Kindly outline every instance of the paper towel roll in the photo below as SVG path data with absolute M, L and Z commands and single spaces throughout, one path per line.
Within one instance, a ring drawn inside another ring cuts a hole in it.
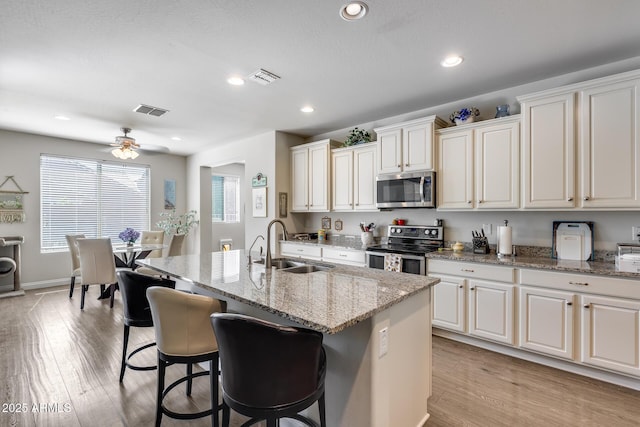
M 512 254 L 512 226 L 498 226 L 498 248 L 499 254 L 508 255 Z

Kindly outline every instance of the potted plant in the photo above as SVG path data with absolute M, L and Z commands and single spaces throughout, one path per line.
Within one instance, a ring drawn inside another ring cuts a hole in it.
M 156 223 L 156 226 L 163 230 L 167 236 L 171 236 L 175 234 L 182 234 L 187 235 L 193 227 L 199 224 L 199 220 L 196 219 L 197 211 L 192 210 L 180 215 L 176 215 L 175 209 L 170 210 L 172 211 L 160 213 L 161 220 Z
M 364 143 L 371 142 L 371 136 L 369 132 L 356 127 L 350 131 L 344 143 L 344 147 L 349 146 L 358 145 Z
M 478 109 L 474 107 L 469 107 L 467 108 L 463 108 L 459 110 L 452 113 L 449 118 L 451 122 L 457 125 L 473 122 L 475 117 L 477 117 L 480 113 Z

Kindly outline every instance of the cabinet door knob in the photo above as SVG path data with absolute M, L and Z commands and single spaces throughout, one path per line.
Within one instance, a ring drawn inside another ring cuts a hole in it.
M 483 203 L 483 200 L 479 200 L 478 203 L 481 203 L 479 204 Z
M 402 168 L 400 167 L 403 165 L 399 164 L 397 166 L 398 168 Z
M 471 287 L 470 289 L 471 291 L 475 290 L 475 287 Z
M 462 289 L 463 287 L 463 285 L 459 285 L 459 288 Z
M 590 199 L 590 197 L 588 196 L 586 196 L 582 199 L 585 201 L 589 201 Z
M 467 204 L 471 204 L 472 202 L 473 201 L 469 200 L 468 199 Z
M 567 306 L 572 306 L 572 302 L 568 301 L 566 303 Z
M 409 166 L 411 164 L 407 163 L 406 162 L 405 166 Z
M 584 307 L 585 309 L 589 309 L 590 308 L 590 304 L 585 304 Z
M 567 201 L 571 202 L 572 200 L 573 202 L 573 197 L 568 197 Z

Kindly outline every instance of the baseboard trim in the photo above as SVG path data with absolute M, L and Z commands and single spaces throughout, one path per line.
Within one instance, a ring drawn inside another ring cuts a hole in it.
M 550 357 L 528 351 L 499 344 L 437 328 L 433 328 L 432 333 L 434 335 L 502 354 L 576 374 L 610 383 L 635 390 L 640 391 L 640 380 L 611 372 Z

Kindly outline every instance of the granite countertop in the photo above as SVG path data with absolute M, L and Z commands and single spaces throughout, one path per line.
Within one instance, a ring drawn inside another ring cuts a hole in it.
M 237 301 L 254 306 L 327 334 L 335 334 L 388 308 L 438 283 L 439 279 L 417 275 L 341 265 L 336 265 L 331 269 L 304 274 L 297 274 L 275 269 L 268 271 L 260 264 L 248 264 L 247 250 L 231 251 L 138 260 L 138 264 L 150 267 L 166 274 L 191 282 L 197 286 Z M 311 265 L 315 262 L 305 261 Z
M 598 275 L 625 278 L 640 279 L 640 273 L 621 271 L 616 267 L 615 262 L 595 261 L 583 261 L 559 260 L 546 257 L 530 257 L 526 256 L 504 257 L 498 258 L 495 253 L 489 254 L 475 254 L 471 252 L 454 253 L 451 251 L 444 251 L 442 252 L 434 252 L 427 254 L 427 259 L 434 259 L 458 261 L 479 263 L 508 266 L 516 268 L 529 268 L 556 271 L 573 273 Z

